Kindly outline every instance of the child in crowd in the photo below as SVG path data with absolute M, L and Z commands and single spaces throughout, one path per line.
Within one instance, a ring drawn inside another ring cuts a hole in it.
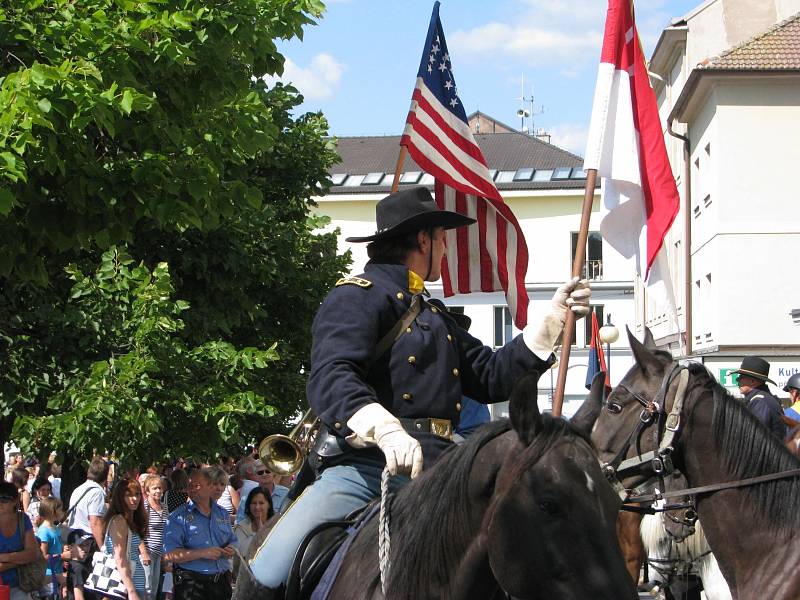
M 47 568 L 46 572 L 47 582 L 39 594 L 40 598 L 46 598 L 50 600 L 60 600 L 65 582 L 64 568 L 63 561 L 71 557 L 64 552 L 60 534 L 60 525 L 54 525 L 62 516 L 62 505 L 60 500 L 50 497 L 40 500 L 39 515 L 41 520 L 36 535 L 39 540 L 42 553 L 47 561 Z

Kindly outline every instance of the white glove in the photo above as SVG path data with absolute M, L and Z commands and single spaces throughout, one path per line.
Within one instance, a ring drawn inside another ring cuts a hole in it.
M 384 454 L 390 474 L 409 473 L 413 479 L 423 471 L 423 456 L 420 444 L 404 430 L 399 420 L 378 403 L 370 403 L 360 409 L 347 421 L 347 426 L 355 433 L 347 438 L 347 442 L 354 447 L 360 448 L 377 445 Z
M 578 319 L 588 314 L 590 310 L 591 289 L 587 281 L 575 277 L 559 286 L 554 295 L 551 302 L 552 306 L 550 312 L 537 327 L 528 326 L 523 332 L 523 339 L 528 347 L 535 355 L 543 360 L 547 360 L 552 352 L 563 330 L 567 314 L 567 309 L 571 309 Z
M 581 280 L 577 277 L 575 277 L 558 287 L 551 301 L 552 305 L 551 314 L 558 317 L 563 324 L 566 320 L 567 312 L 568 307 L 575 313 L 576 319 L 586 316 L 590 311 L 590 303 L 591 291 L 590 286 L 587 280 Z

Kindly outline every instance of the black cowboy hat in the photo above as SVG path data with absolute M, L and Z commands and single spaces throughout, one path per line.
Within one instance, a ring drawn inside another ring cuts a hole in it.
M 376 207 L 376 218 L 377 230 L 375 234 L 364 237 L 347 237 L 346 242 L 369 242 L 408 233 L 436 227 L 451 229 L 475 223 L 475 219 L 450 211 L 440 210 L 436 204 L 428 189 L 424 187 L 414 187 L 393 193 L 379 201 Z
M 768 377 L 770 365 L 765 359 L 753 356 L 746 356 L 742 361 L 740 368 L 730 371 L 733 373 L 742 374 L 759 380 L 763 382 L 768 382 L 777 385 Z

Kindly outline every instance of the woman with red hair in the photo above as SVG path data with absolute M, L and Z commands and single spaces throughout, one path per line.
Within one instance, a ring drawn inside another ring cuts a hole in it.
M 113 555 L 123 583 L 128 591 L 128 600 L 144 600 L 145 578 L 144 569 L 140 559 L 140 552 L 147 535 L 148 520 L 143 503 L 142 492 L 139 483 L 134 479 L 121 479 L 114 485 L 111 495 L 110 506 L 104 516 L 105 536 L 105 553 Z

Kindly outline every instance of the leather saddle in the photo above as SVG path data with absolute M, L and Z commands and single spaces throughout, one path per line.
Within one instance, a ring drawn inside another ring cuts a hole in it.
M 354 534 L 367 519 L 373 514 L 374 501 L 348 515 L 345 519 L 323 523 L 311 530 L 306 536 L 297 551 L 288 577 L 285 600 L 308 600 L 316 588 L 336 553 L 349 535 Z

